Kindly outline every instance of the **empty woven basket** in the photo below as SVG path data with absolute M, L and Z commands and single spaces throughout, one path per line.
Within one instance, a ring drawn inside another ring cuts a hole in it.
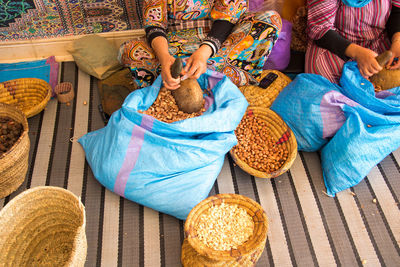
M 33 78 L 21 78 L 0 83 L 0 102 L 10 104 L 18 107 L 23 111 L 27 118 L 31 117 L 41 112 L 45 108 L 47 104 L 50 99 L 52 90 L 50 85 L 45 81 L 41 79 Z
M 192 209 L 187 218 L 184 227 L 185 235 L 185 239 L 182 246 L 181 256 L 181 260 L 184 267 L 198 267 L 202 266 L 215 267 L 219 266 L 223 267 L 228 266 L 254 266 L 264 250 L 267 237 L 268 225 L 268 220 L 266 215 L 260 204 L 249 198 L 242 195 L 234 194 L 219 194 L 207 198 L 198 204 Z M 249 216 L 253 218 L 254 226 L 253 233 L 246 242 L 234 249 L 228 250 L 215 250 L 206 246 L 203 242 L 199 240 L 196 227 L 198 223 L 200 216 L 208 212 L 209 208 L 218 205 L 223 204 L 230 205 L 236 205 L 245 210 Z
M 25 191 L 14 198 L 0 211 L 0 265 L 13 266 L 84 266 L 87 250 L 87 244 L 85 230 L 85 223 L 86 223 L 84 206 L 76 196 L 71 192 L 63 188 L 40 186 Z
M 264 121 L 267 125 L 270 134 L 274 141 L 281 146 L 285 147 L 288 152 L 288 155 L 282 166 L 274 172 L 263 172 L 249 166 L 245 161 L 235 154 L 234 149 L 230 149 L 230 154 L 237 165 L 242 169 L 251 175 L 261 178 L 273 178 L 278 176 L 282 174 L 288 170 L 292 165 L 297 155 L 297 142 L 295 136 L 290 128 L 282 119 L 278 114 L 267 108 L 257 107 L 249 107 L 247 112 L 250 112 L 256 116 Z
M 21 123 L 23 127 L 23 131 L 21 135 L 14 145 L 4 154 L 0 158 L 0 198 L 4 198 L 16 190 L 24 181 L 28 167 L 28 161 L 30 145 L 30 140 L 28 134 L 28 123 L 26 117 L 22 112 L 22 111 L 15 107 L 4 103 L 0 103 L 0 117 L 8 117 L 19 123 Z

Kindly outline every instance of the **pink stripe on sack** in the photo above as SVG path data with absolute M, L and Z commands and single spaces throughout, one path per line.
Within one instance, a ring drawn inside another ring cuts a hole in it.
M 52 88 L 52 95 L 53 97 L 56 96 L 54 89 L 58 82 L 59 67 L 59 63 L 56 61 L 54 56 L 50 56 L 46 61 L 47 62 L 45 63 L 50 65 L 50 72 L 49 83 Z
M 116 181 L 114 185 L 114 192 L 124 197 L 125 195 L 125 188 L 131 172 L 134 168 L 136 164 L 138 158 L 144 141 L 144 136 L 146 131 L 151 131 L 153 124 L 154 118 L 144 115 L 142 118 L 141 125 L 139 126 L 135 125 L 132 130 L 131 138 L 129 142 L 126 154 L 121 168 L 117 176 Z

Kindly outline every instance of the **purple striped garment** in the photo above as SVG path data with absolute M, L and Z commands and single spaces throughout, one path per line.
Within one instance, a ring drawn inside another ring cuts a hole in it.
M 384 30 L 391 11 L 392 4 L 400 8 L 400 0 L 373 0 L 362 8 L 357 8 L 346 6 L 339 0 L 310 0 L 307 2 L 308 12 L 308 25 L 307 32 L 310 39 L 306 54 L 305 72 L 319 74 L 327 78 L 332 82 L 336 82 L 339 80 L 344 61 L 336 55 L 325 49 L 319 47 L 311 40 L 318 40 L 329 30 L 334 30 L 344 37 L 352 42 L 361 46 L 369 48 L 379 54 L 390 47 L 390 42 Z

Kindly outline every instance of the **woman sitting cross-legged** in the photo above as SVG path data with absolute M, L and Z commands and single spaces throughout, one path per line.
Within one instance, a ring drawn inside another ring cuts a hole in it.
M 147 40 L 133 40 L 125 43 L 120 47 L 119 59 L 122 64 L 130 68 L 138 88 L 145 87 L 151 85 L 160 71 L 165 88 L 173 90 L 179 87 L 180 78 L 175 79 L 171 77 L 170 68 L 176 57 L 181 57 L 186 63 L 184 70 L 186 74 L 182 78 L 197 78 L 205 72 L 207 68 L 224 73 L 238 86 L 253 83 L 257 83 L 266 60 L 281 31 L 281 19 L 278 13 L 274 11 L 268 11 L 256 13 L 247 13 L 247 4 L 245 0 L 143 0 L 143 6 L 144 26 Z

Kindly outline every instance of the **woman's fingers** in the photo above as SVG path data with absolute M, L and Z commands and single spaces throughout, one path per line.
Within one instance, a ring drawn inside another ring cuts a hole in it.
M 206 70 L 206 66 L 202 66 L 202 64 L 198 63 L 194 63 L 190 65 L 186 71 L 186 73 L 182 78 L 182 80 L 184 80 L 188 78 L 198 79 Z
M 360 72 L 363 77 L 366 78 L 370 77 L 371 76 L 370 72 L 369 72 L 367 67 L 362 67 L 361 69 L 360 67 Z
M 369 76 L 365 71 L 364 69 L 360 69 L 360 74 L 366 79 L 370 78 L 369 77 Z
M 385 67 L 388 69 L 390 69 L 392 66 L 393 60 L 394 62 L 395 57 L 393 54 L 392 56 L 388 61 Z
M 192 78 L 197 79 L 207 70 L 204 68 L 199 67 L 195 72 L 192 77 Z
M 173 90 L 179 88 L 180 84 L 180 79 L 176 79 L 172 78 L 172 76 L 167 72 L 163 72 L 161 76 L 162 76 L 163 83 L 166 88 L 170 90 Z
M 180 86 L 180 79 L 176 79 L 173 78 L 169 79 L 163 80 L 164 85 L 167 89 L 172 90 L 178 89 Z
M 185 76 L 189 78 L 193 78 L 194 73 L 195 74 L 199 67 L 197 66 L 199 65 L 194 62 L 190 62 L 192 63 L 188 66 L 187 72 Z
M 398 69 L 400 66 L 400 61 L 398 57 L 394 57 L 390 60 L 390 64 L 387 64 L 390 66 L 389 69 Z
M 163 81 L 164 87 L 170 90 L 173 90 L 179 88 L 180 84 L 180 79 L 178 78 L 176 79 L 172 77 L 170 67 L 171 69 L 171 66 L 175 60 L 171 55 L 169 61 L 164 62 L 161 67 L 162 68 L 161 75 Z
M 376 60 L 372 60 L 372 61 L 362 63 L 359 69 L 361 74 L 364 78 L 368 78 L 375 74 L 379 72 L 382 68 Z

